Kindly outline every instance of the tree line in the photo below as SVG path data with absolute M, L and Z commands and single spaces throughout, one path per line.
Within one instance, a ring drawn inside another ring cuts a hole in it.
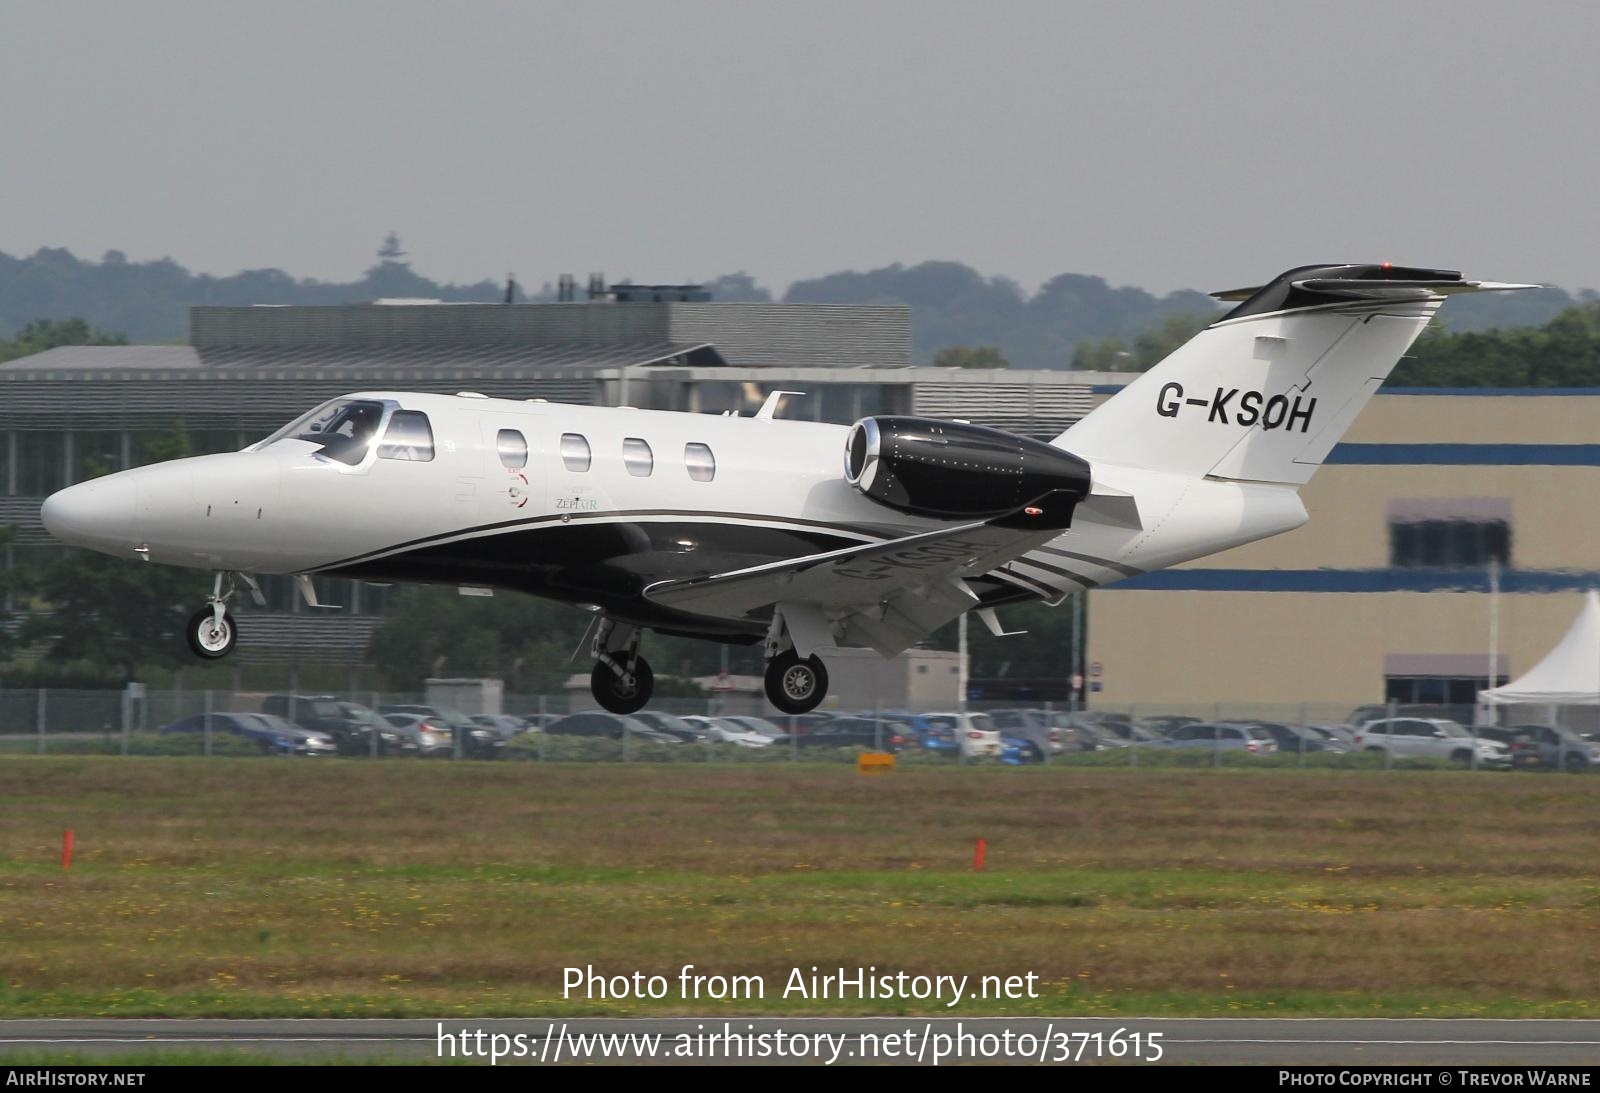
M 917 364 L 933 364 L 942 350 L 984 348 L 1012 368 L 1055 369 L 1089 366 L 1132 371 L 1150 355 L 1139 341 L 1170 324 L 1189 330 L 1220 314 L 1221 306 L 1201 292 L 1184 290 L 1158 295 L 1082 273 L 1060 273 L 1031 293 L 1010 277 L 985 275 L 957 261 L 926 262 L 836 273 L 796 282 L 777 294 L 743 271 L 708 279 L 714 301 L 905 305 L 912 309 L 913 358 Z M 505 299 L 507 283 L 491 278 L 468 284 L 441 283 L 416 271 L 392 232 L 360 279 L 344 282 L 299 278 L 279 269 L 253 269 L 226 276 L 192 273 L 171 258 L 136 263 L 119 251 L 108 251 L 97 261 L 82 259 L 63 248 L 45 248 L 25 258 L 0 253 L 0 337 L 13 336 L 33 320 L 81 318 L 101 330 L 116 330 L 138 343 L 178 342 L 186 338 L 190 306 L 271 304 L 334 305 L 392 297 L 434 298 L 452 302 L 496 302 Z M 1552 288 L 1532 292 L 1459 298 L 1446 309 L 1443 321 L 1450 331 L 1469 332 L 1546 324 L 1565 308 L 1594 299 Z M 558 294 L 553 283 L 534 289 L 512 285 L 514 301 L 553 302 Z

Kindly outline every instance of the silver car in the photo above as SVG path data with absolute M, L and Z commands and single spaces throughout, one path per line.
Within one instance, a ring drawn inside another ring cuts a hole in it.
M 1445 719 L 1396 717 L 1366 722 L 1355 735 L 1354 746 L 1359 751 L 1383 753 L 1395 756 L 1420 756 L 1444 759 L 1463 765 L 1471 765 L 1475 752 L 1478 765 L 1496 767 L 1510 767 L 1510 749 L 1504 743 L 1474 736 L 1460 724 Z

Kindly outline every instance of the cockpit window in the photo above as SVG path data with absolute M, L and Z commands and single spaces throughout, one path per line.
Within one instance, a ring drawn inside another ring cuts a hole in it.
M 263 442 L 262 447 L 287 439 L 304 441 L 319 446 L 322 455 L 351 466 L 359 465 L 367 454 L 383 417 L 384 405 L 379 401 L 340 399 L 323 405 L 286 426 Z
M 431 461 L 434 457 L 434 443 L 429 420 L 426 414 L 419 411 L 397 410 L 392 416 L 377 453 L 380 459 Z

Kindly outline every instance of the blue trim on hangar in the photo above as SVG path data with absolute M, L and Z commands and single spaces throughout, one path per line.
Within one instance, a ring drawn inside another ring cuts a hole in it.
M 1323 593 L 1461 592 L 1488 593 L 1488 575 L 1485 569 L 1429 568 L 1380 568 L 1376 569 L 1257 570 L 1235 569 L 1170 569 L 1119 580 L 1107 587 L 1115 589 L 1229 592 L 1300 592 Z M 1511 594 L 1571 592 L 1600 587 L 1600 572 L 1572 570 L 1508 570 L 1501 572 L 1500 591 Z
M 1600 466 L 1600 444 L 1481 444 L 1459 443 L 1422 444 L 1367 444 L 1343 443 L 1334 447 L 1325 462 L 1329 465 L 1393 465 L 1511 466 Z

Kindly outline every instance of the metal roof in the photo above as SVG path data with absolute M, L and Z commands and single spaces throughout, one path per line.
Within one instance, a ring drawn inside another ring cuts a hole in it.
M 64 346 L 0 365 L 0 377 L 40 379 L 53 372 L 108 371 L 168 372 L 207 369 L 266 372 L 276 369 L 329 369 L 369 372 L 376 378 L 401 370 L 457 373 L 531 369 L 543 370 L 600 369 L 668 364 L 715 368 L 724 362 L 710 343 L 652 342 L 601 346 L 516 344 L 482 345 L 405 344 L 389 346 L 209 346 L 199 349 L 186 346 Z

